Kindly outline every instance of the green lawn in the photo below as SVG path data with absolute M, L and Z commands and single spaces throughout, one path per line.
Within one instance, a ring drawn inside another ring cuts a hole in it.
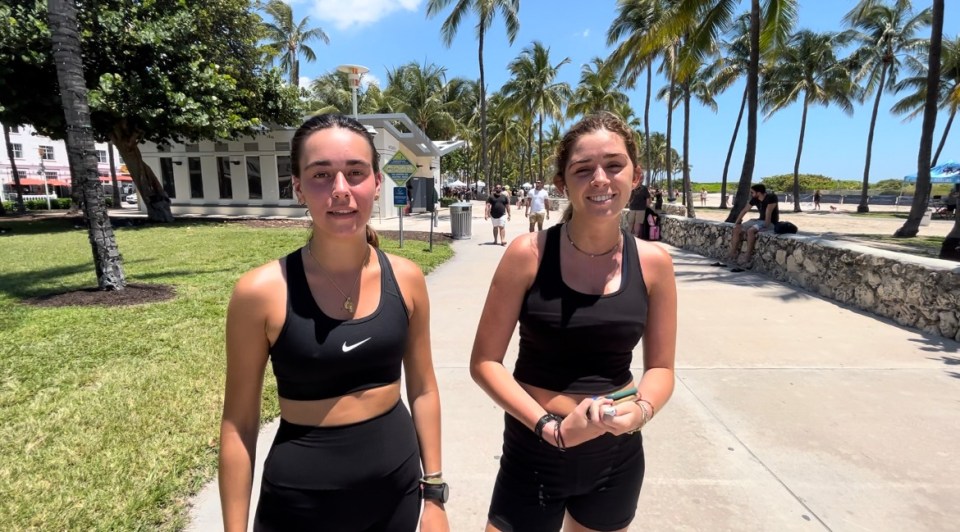
M 223 327 L 225 309 L 233 283 L 242 272 L 296 249 L 308 237 L 305 229 L 266 229 L 219 223 L 191 223 L 118 229 L 117 236 L 128 279 L 136 283 L 158 283 L 175 286 L 176 298 L 165 302 L 131 307 L 42 308 L 21 304 L 23 298 L 96 286 L 86 229 L 76 229 L 62 219 L 26 223 L 0 219 L 0 226 L 14 227 L 14 232 L 0 238 L 0 452 L 0 522 L 5 530 L 169 530 L 186 525 L 186 498 L 214 475 L 224 370 Z M 426 252 L 426 243 L 407 240 L 402 252 L 393 241 L 383 241 L 383 249 L 412 258 L 427 272 L 453 255 L 449 246 L 435 243 L 433 253 Z M 273 377 L 267 379 L 263 412 L 265 420 L 278 415 Z

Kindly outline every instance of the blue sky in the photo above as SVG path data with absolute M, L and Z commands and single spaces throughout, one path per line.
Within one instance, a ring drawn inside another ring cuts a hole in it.
M 387 70 L 412 61 L 442 64 L 450 77 L 479 78 L 475 18 L 466 18 L 449 49 L 441 42 L 440 27 L 450 8 L 431 20 L 426 18 L 426 0 L 291 0 L 297 20 L 308 15 L 312 26 L 321 26 L 330 38 L 329 46 L 315 40 L 316 63 L 301 62 L 301 76 L 312 79 L 345 63 L 365 65 L 376 80 L 385 80 Z M 497 21 L 485 40 L 484 63 L 488 91 L 498 90 L 507 79 L 507 64 L 535 39 L 549 47 L 554 64 L 568 56 L 571 62 L 560 69 L 559 80 L 576 87 L 581 66 L 596 56 L 606 57 L 612 49 L 606 45 L 606 32 L 615 15 L 616 0 L 521 0 L 520 30 L 512 46 L 507 41 L 502 21 Z M 849 117 L 835 108 L 810 108 L 800 171 L 843 179 L 862 180 L 872 98 Z M 719 181 L 743 90 L 742 82 L 718 97 L 718 113 L 693 104 L 691 108 L 691 159 L 693 181 Z M 882 99 L 873 146 L 871 181 L 901 177 L 916 171 L 921 118 L 906 123 L 888 111 L 897 98 L 886 94 Z M 797 104 L 759 123 L 755 181 L 770 175 L 792 173 L 799 133 L 801 106 Z M 839 31 L 843 15 L 855 4 L 855 0 L 800 0 L 798 27 L 820 31 Z M 960 7 L 947 1 L 944 35 L 955 36 L 960 28 Z M 666 132 L 666 103 L 655 100 L 651 104 L 651 130 Z M 745 133 L 742 128 L 731 165 L 730 179 L 738 180 L 743 158 Z M 960 159 L 960 131 L 952 132 L 940 160 Z M 642 117 L 644 95 L 642 90 L 627 91 L 636 113 Z M 675 146 L 679 152 L 682 129 L 682 111 L 674 113 Z M 934 150 L 948 116 L 942 112 L 938 117 Z M 915 9 L 929 7 L 930 0 L 914 0 Z M 654 78 L 654 92 L 665 82 Z

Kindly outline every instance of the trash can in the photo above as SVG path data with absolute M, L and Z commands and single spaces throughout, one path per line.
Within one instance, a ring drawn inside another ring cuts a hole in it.
M 919 224 L 921 226 L 929 226 L 932 218 L 933 210 L 928 208 L 924 213 Z
M 472 204 L 468 202 L 458 202 L 450 205 L 451 221 L 451 235 L 453 239 L 470 239 L 472 235 L 471 233 L 472 227 Z

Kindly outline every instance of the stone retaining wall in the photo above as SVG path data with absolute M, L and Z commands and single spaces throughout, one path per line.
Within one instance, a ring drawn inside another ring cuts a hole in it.
M 924 331 L 960 341 L 960 266 L 953 262 L 875 249 L 864 246 L 803 235 L 776 235 L 765 233 L 759 235 L 754 256 L 753 270 L 837 301 Z M 733 224 L 673 216 L 662 216 L 662 238 L 665 243 L 712 258 L 725 258 Z

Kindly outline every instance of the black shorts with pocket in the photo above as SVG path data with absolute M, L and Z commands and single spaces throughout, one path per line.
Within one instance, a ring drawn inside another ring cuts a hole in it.
M 491 523 L 503 532 L 519 532 L 556 531 L 561 529 L 565 509 L 581 525 L 599 531 L 617 530 L 627 527 L 634 518 L 644 475 L 645 465 L 641 433 L 617 436 L 606 434 L 577 446 L 562 451 L 538 438 L 535 433 L 507 413 L 505 420 L 503 452 L 488 517 Z

